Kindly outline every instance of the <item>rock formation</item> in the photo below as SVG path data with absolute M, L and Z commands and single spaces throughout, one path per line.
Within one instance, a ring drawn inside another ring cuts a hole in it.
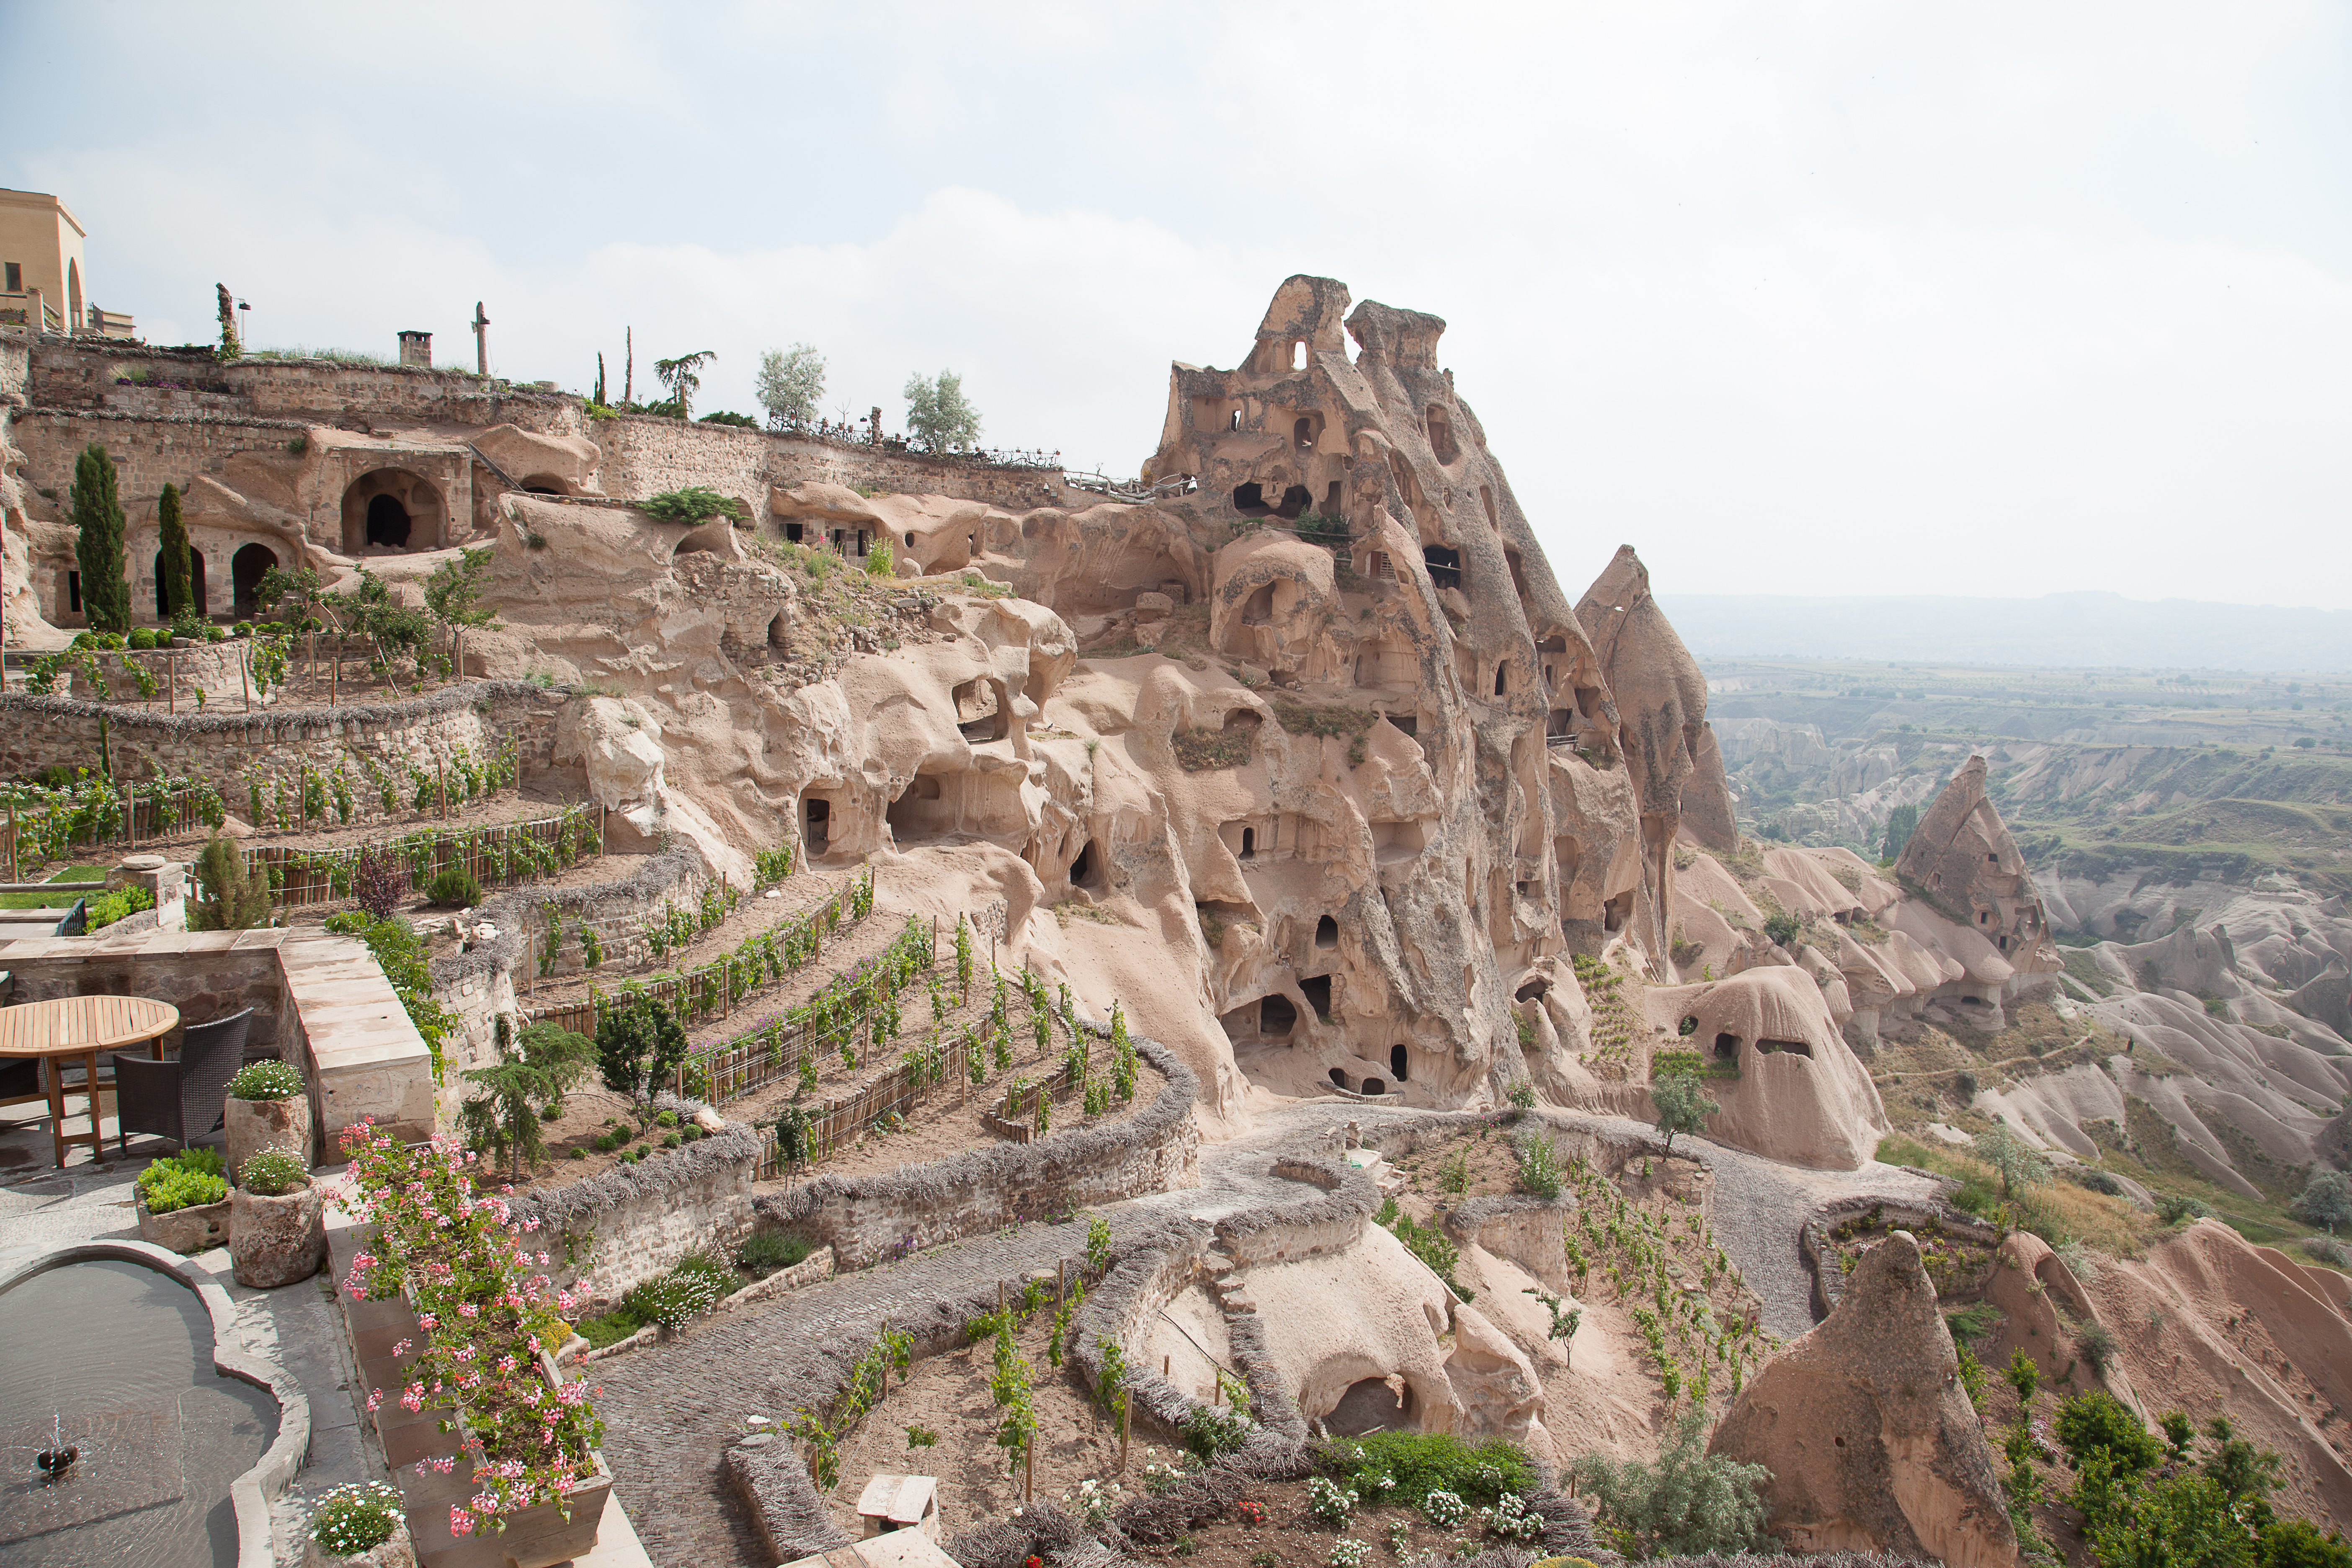
M 1931 910 L 1908 905 L 1906 914 L 1921 925 L 1936 929 L 1930 910 L 1995 950 L 1993 955 L 1971 951 L 1972 943 L 1937 929 L 1946 947 L 1960 959 L 1978 990 L 1960 998 L 1990 1009 L 1997 1019 L 2003 994 L 2011 994 L 2033 976 L 2053 973 L 2063 968 L 2021 852 L 1985 792 L 1987 765 L 1982 756 L 1971 756 L 1927 811 L 1896 862 L 1896 876 L 1924 898 Z
M 1936 1559 L 1958 1568 L 1997 1568 L 2016 1562 L 2018 1543 L 1980 1423 L 1958 1379 L 1955 1350 L 1913 1237 L 1899 1230 L 1864 1254 L 1845 1295 L 1831 1316 L 1768 1364 L 1734 1403 L 1710 1441 L 1709 1452 L 1770 1468 L 1769 1527 L 1797 1552 L 1869 1551 Z

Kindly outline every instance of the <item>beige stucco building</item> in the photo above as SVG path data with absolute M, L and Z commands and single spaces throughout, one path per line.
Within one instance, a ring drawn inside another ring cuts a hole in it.
M 76 335 L 90 334 L 127 339 L 134 335 L 131 315 L 104 311 L 90 302 L 84 245 L 86 231 L 72 212 L 54 195 L 0 189 L 0 321 L 33 326 L 42 331 Z

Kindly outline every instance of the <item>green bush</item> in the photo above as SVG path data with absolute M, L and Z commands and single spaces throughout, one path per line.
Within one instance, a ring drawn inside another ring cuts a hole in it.
M 2163 1458 L 2164 1444 L 2146 1428 L 2138 1416 L 2106 1393 L 2095 1390 L 2075 1394 L 2060 1406 L 2054 1431 L 2062 1447 L 2079 1468 L 2094 1454 L 2105 1452 L 2117 1473 L 2147 1471 Z
M 463 867 L 453 865 L 444 868 L 435 875 L 427 888 L 428 899 L 432 903 L 446 907 L 471 907 L 481 902 L 481 889 L 478 879 Z
M 156 634 L 152 629 L 141 626 L 131 628 L 126 635 L 126 643 L 129 649 L 141 651 L 151 651 L 156 647 Z
M 741 1270 L 758 1278 L 792 1267 L 805 1259 L 812 1248 L 806 1239 L 778 1231 L 763 1231 L 755 1234 L 745 1241 L 738 1251 L 736 1261 Z
M 87 929 L 95 931 L 116 923 L 129 915 L 155 908 L 155 900 L 152 894 L 143 888 L 132 885 L 102 895 L 89 901 L 86 912 Z
M 311 1514 L 310 1526 L 312 1537 L 322 1550 L 336 1556 L 351 1556 L 370 1551 L 389 1540 L 404 1514 L 404 1500 L 398 1489 L 384 1482 L 352 1482 L 333 1489 L 320 1499 Z
M 2187 1220 L 2210 1216 L 2213 1212 L 2208 1205 L 2193 1197 L 2169 1194 L 2157 1196 L 2157 1208 L 2160 1219 L 2168 1226 L 2179 1224 Z
M 1765 1527 L 1767 1510 L 1758 1489 L 1771 1478 L 1768 1468 L 1706 1454 L 1704 1417 L 1693 1411 L 1682 1420 L 1676 1438 L 1654 1465 L 1634 1461 L 1619 1462 L 1598 1453 L 1578 1458 L 1569 1468 L 1590 1500 L 1604 1536 L 1631 1557 L 1772 1550 Z
M 258 865 L 248 866 L 240 846 L 215 831 L 198 856 L 195 870 L 205 899 L 190 910 L 191 928 L 218 931 L 253 929 L 269 924 L 272 904 L 266 873 Z
M 1452 1435 L 1384 1432 L 1333 1444 L 1321 1458 L 1322 1466 L 1360 1496 L 1387 1505 L 1422 1508 L 1431 1491 L 1444 1491 L 1478 1504 L 1491 1504 L 1505 1491 L 1525 1496 L 1537 1484 L 1533 1465 L 1522 1449 L 1500 1437 L 1470 1442 Z
M 282 1060 L 273 1058 L 250 1063 L 241 1068 L 229 1081 L 227 1092 L 230 1097 L 248 1100 L 276 1100 L 299 1096 L 307 1091 L 299 1070 Z
M 604 1082 L 610 1089 L 641 1099 L 667 1080 L 688 1051 L 688 1042 L 674 1014 L 662 1003 L 650 997 L 631 998 L 607 1010 L 600 1019 L 595 1038 Z
M 223 1173 L 223 1160 L 215 1151 L 194 1146 L 173 1155 L 152 1161 L 140 1175 L 136 1184 L 149 1213 L 161 1214 L 224 1201 L 229 1186 Z
M 239 1184 L 247 1193 L 270 1196 L 283 1195 L 308 1185 L 310 1182 L 309 1171 L 303 1162 L 283 1150 L 271 1148 L 262 1150 L 247 1159 L 238 1173 Z
M 1547 1202 L 1556 1200 L 1562 1191 L 1562 1180 L 1558 1152 L 1549 1132 L 1538 1132 L 1520 1142 L 1516 1150 L 1520 1184 L 1531 1194 Z

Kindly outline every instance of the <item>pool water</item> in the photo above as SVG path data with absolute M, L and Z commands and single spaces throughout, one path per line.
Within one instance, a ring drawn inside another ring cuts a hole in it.
M 268 1392 L 214 1372 L 211 1318 L 196 1293 L 164 1273 L 125 1260 L 70 1263 L 31 1277 L 0 1295 L 0 1564 L 66 1568 L 235 1568 L 238 1538 L 228 1487 L 257 1460 L 276 1435 L 278 1409 Z M 49 1446 L 53 1418 L 61 1418 L 65 1441 L 80 1448 L 79 1461 L 54 1480 L 40 1477 L 35 1454 Z

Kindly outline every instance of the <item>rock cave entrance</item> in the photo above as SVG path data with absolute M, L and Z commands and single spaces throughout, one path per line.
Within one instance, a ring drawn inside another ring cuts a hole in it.
M 1360 1092 L 1368 1096 L 1379 1096 L 1387 1093 L 1387 1086 L 1382 1079 L 1376 1078 L 1366 1078 L 1362 1081 Z
M 1382 865 L 1397 864 L 1417 858 L 1423 851 L 1425 837 L 1423 826 L 1417 819 L 1382 820 L 1370 822 L 1376 863 Z
M 1461 584 L 1460 556 L 1457 551 L 1439 545 L 1430 545 L 1423 548 L 1423 556 L 1433 588 L 1459 588 Z
M 1233 504 L 1236 510 L 1250 516 L 1265 516 L 1271 510 L 1265 502 L 1261 484 L 1255 480 L 1236 486 L 1233 493 Z
M 1604 929 L 1606 932 L 1613 934 L 1622 931 L 1630 918 L 1633 900 L 1633 892 L 1630 889 L 1608 900 L 1604 905 Z
M 1494 685 L 1494 696 L 1500 697 L 1507 695 L 1507 663 L 1498 662 L 1496 668 Z
M 1268 583 L 1254 592 L 1244 603 L 1239 623 L 1244 626 L 1263 626 L 1270 623 L 1273 613 L 1274 584 Z
M 1328 1070 L 1328 1077 L 1331 1083 L 1344 1089 L 1351 1089 L 1351 1086 L 1344 1070 L 1335 1066 Z
M 1318 949 L 1326 950 L 1337 949 L 1339 938 L 1338 925 L 1335 917 L 1326 915 L 1318 919 L 1314 937 L 1314 944 Z
M 788 521 L 782 525 L 783 537 L 789 542 L 797 544 L 803 542 L 804 528 L 803 523 Z
M 1261 1038 L 1287 1039 L 1296 1026 L 1298 1016 L 1296 1006 L 1287 997 L 1277 994 L 1270 994 L 1261 999 L 1258 1011 L 1258 1026 Z
M 1332 977 L 1327 974 L 1300 979 L 1298 986 L 1321 1023 L 1331 1023 L 1332 990 Z
M 1384 1378 L 1367 1378 L 1351 1384 L 1323 1420 L 1326 1429 L 1336 1436 L 1354 1437 L 1366 1436 L 1377 1431 L 1398 1432 L 1412 1431 L 1417 1427 L 1413 1396 L 1409 1386 L 1401 1396 Z
M 805 847 L 811 857 L 819 857 L 828 852 L 833 826 L 833 802 L 826 796 L 811 795 L 804 796 L 803 807 Z
M 919 773 L 886 810 L 886 821 L 891 830 L 894 841 L 902 848 L 918 840 L 939 837 L 950 828 L 941 778 L 937 774 Z
M 789 642 L 788 612 L 780 612 L 768 625 L 765 640 L 770 647 L 779 648 L 786 647 Z
M 956 686 L 951 693 L 956 708 L 959 729 L 968 742 L 989 742 L 1006 739 L 1010 731 L 1010 707 L 1003 683 L 977 678 Z
M 369 499 L 365 519 L 365 542 L 370 545 L 406 550 L 411 536 L 412 523 L 407 509 L 399 500 L 389 494 L 378 494 Z
M 189 583 L 189 607 L 200 617 L 208 615 L 208 601 L 205 562 L 202 552 L 191 546 L 189 552 L 190 578 Z M 171 611 L 166 601 L 163 552 L 158 551 L 154 559 L 154 574 L 156 587 L 156 616 L 159 622 L 169 622 Z
M 1740 1042 L 1740 1037 L 1734 1033 L 1723 1032 L 1716 1036 L 1713 1047 L 1713 1056 L 1719 1060 L 1736 1060 Z
M 1576 717 L 1572 710 L 1562 708 L 1553 708 L 1548 711 L 1546 721 L 1546 737 L 1548 742 L 1566 742 L 1573 740 L 1577 730 Z
M 1099 890 L 1105 883 L 1104 858 L 1094 840 L 1088 839 L 1082 847 L 1068 868 L 1067 879 L 1072 885 Z
M 1256 850 L 1256 829 L 1251 826 L 1244 826 L 1241 831 L 1241 846 L 1238 858 L 1244 859 L 1250 859 L 1255 858 Z
M 527 477 L 521 482 L 520 488 L 525 493 L 553 496 L 567 496 L 573 493 L 569 483 L 558 476 L 541 473 Z
M 1759 1054 L 1767 1055 L 1783 1052 L 1810 1058 L 1813 1054 L 1811 1046 L 1806 1041 L 1767 1038 L 1759 1038 L 1755 1045 Z
M 1400 1083 L 1409 1081 L 1409 1055 L 1406 1046 L 1397 1043 L 1391 1047 L 1389 1058 L 1391 1073 Z
M 276 552 L 263 544 L 249 543 L 236 551 L 231 558 L 233 613 L 238 620 L 250 620 L 258 614 L 257 591 L 264 575 L 279 564 Z
M 1285 489 L 1280 502 L 1275 510 L 1275 514 L 1286 520 L 1295 520 L 1312 506 L 1312 493 L 1303 485 L 1293 484 Z
M 1546 994 L 1549 987 L 1549 981 L 1541 975 L 1531 977 L 1520 984 L 1514 993 L 1514 1002 L 1524 1003 L 1538 1000 Z

